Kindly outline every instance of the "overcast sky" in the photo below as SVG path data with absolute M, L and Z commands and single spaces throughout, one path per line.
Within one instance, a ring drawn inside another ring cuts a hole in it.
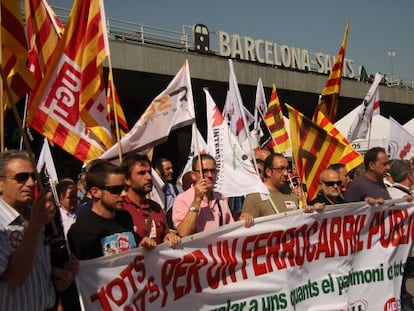
M 291 0 L 287 1 L 273 0 L 240 1 L 230 0 L 225 1 L 211 0 L 206 1 L 188 0 L 163 1 L 158 0 L 104 0 L 107 17 L 117 18 L 157 27 L 180 31 L 183 25 L 191 25 L 202 22 L 211 30 L 221 30 L 229 33 L 274 42 L 280 45 L 284 44 L 315 52 L 321 52 L 332 55 L 336 55 L 341 44 L 347 19 L 351 22 L 345 58 L 353 59 L 355 70 L 362 64 L 369 73 L 381 72 L 390 74 L 392 66 L 394 75 L 406 80 L 414 80 L 414 17 L 414 0 L 378 0 L 374 1 L 358 0 L 337 1 L 333 0 Z M 70 9 L 74 1 L 70 0 L 48 0 L 51 5 Z M 395 51 L 395 56 L 391 58 L 387 53 L 391 50 Z

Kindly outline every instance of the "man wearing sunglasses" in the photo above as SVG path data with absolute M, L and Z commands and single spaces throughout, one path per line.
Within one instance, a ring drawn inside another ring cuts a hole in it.
M 55 303 L 55 293 L 53 285 L 61 292 L 71 285 L 77 272 L 77 261 L 73 258 L 66 262 L 64 269 L 51 267 L 50 248 L 45 239 L 44 232 L 45 226 L 54 218 L 55 210 L 51 194 L 42 195 L 38 200 L 33 197 L 36 184 L 36 177 L 32 162 L 27 152 L 15 150 L 10 150 L 0 154 L 0 286 L 0 310 L 43 310 L 53 307 Z
M 155 247 L 155 243 L 147 238 L 142 239 L 138 236 L 134 234 L 132 218 L 128 212 L 123 210 L 123 196 L 125 196 L 125 176 L 123 170 L 119 167 L 105 160 L 96 160 L 91 166 L 86 174 L 86 185 L 91 194 L 93 201 L 91 209 L 84 212 L 79 215 L 76 222 L 70 228 L 68 234 L 68 240 L 71 251 L 81 260 L 91 259 L 104 256 L 120 253 L 137 247 L 137 245 L 149 248 Z
M 313 199 L 310 203 L 312 206 L 316 203 L 322 203 L 326 205 L 330 205 L 343 203 L 347 202 L 343 198 L 341 193 L 341 189 L 342 181 L 339 176 L 338 172 L 332 169 L 326 169 L 321 173 L 320 177 L 320 181 L 321 189 L 318 193 L 315 199 Z

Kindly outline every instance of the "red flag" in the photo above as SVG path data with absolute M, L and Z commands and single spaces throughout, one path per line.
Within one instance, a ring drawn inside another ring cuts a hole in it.
M 346 27 L 341 47 L 337 56 L 336 61 L 331 71 L 325 86 L 323 90 L 313 116 L 313 120 L 316 121 L 318 113 L 320 110 L 324 115 L 328 117 L 331 122 L 334 122 L 336 117 L 338 105 L 339 96 L 341 84 L 341 78 L 343 69 L 343 65 L 345 56 L 345 52 L 350 24 L 348 20 Z
M 115 142 L 117 137 L 116 133 L 115 118 L 115 113 L 113 108 L 115 105 L 116 113 L 116 118 L 118 122 L 119 132 L 121 139 L 129 130 L 128 125 L 118 96 L 117 91 L 114 84 L 111 72 L 108 75 L 107 101 L 107 106 L 110 123 L 113 137 Z
M 15 103 L 25 95 L 29 91 L 34 88 L 36 84 L 36 80 L 30 73 L 26 65 L 28 52 L 27 47 L 27 42 L 22 21 L 20 1 L 14 0 L 1 0 L 1 27 L 2 49 L 2 66 L 7 80 L 6 82 L 11 92 L 11 103 L 8 95 L 3 97 L 3 108 Z

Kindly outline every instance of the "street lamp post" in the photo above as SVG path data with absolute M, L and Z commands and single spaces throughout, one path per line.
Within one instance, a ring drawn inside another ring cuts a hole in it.
M 393 68 L 394 67 L 393 64 L 393 59 L 396 55 L 396 54 L 395 50 L 389 50 L 387 53 L 390 58 L 391 64 L 391 77 L 395 76 L 394 75 Z

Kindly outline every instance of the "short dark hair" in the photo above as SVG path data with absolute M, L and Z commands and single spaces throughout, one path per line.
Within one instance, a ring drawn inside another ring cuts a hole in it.
M 32 162 L 31 161 L 30 155 L 26 151 L 18 150 L 12 150 L 14 149 L 0 153 L 0 176 L 5 176 L 5 172 L 9 162 L 15 159 L 19 159 L 28 161 Z
M 385 149 L 381 147 L 373 147 L 366 152 L 364 156 L 364 164 L 365 170 L 368 170 L 369 168 L 369 163 L 378 161 L 377 160 L 379 152 L 380 153 L 386 153 Z
M 134 153 L 132 154 L 128 154 L 123 160 L 121 164 L 121 167 L 124 173 L 127 178 L 131 178 L 132 167 L 137 163 L 143 164 L 147 164 L 151 167 L 151 163 L 148 157 L 145 155 Z
M 68 180 L 64 180 L 60 182 L 56 185 L 56 191 L 58 199 L 61 200 L 66 193 L 67 189 L 68 189 L 71 187 L 75 188 L 75 183 L 72 181 Z
M 167 162 L 171 162 L 172 163 L 169 159 L 162 157 L 161 157 L 152 161 L 152 167 L 155 169 L 159 170 L 159 171 L 163 177 L 165 173 L 165 171 L 164 173 L 163 163 Z
M 100 188 L 105 185 L 108 175 L 113 174 L 120 175 L 124 175 L 123 170 L 118 166 L 113 164 L 107 160 L 100 159 L 95 161 L 89 168 L 86 174 L 86 181 L 87 191 L 94 187 Z
M 193 157 L 192 164 L 192 169 L 193 171 L 197 171 L 197 166 L 199 156 L 202 163 L 203 159 L 204 160 L 208 159 L 214 161 L 215 164 L 216 162 L 214 158 L 214 157 L 208 154 L 201 154 L 198 156 Z
M 400 182 L 404 180 L 411 174 L 412 170 L 412 166 L 409 160 L 405 160 L 395 159 L 392 162 L 390 169 L 390 173 L 394 181 L 399 183 Z
M 267 168 L 273 168 L 273 162 L 274 158 L 280 157 L 282 158 L 286 158 L 283 154 L 279 153 L 272 153 L 267 157 L 266 158 L 264 162 L 264 170 L 266 171 Z

